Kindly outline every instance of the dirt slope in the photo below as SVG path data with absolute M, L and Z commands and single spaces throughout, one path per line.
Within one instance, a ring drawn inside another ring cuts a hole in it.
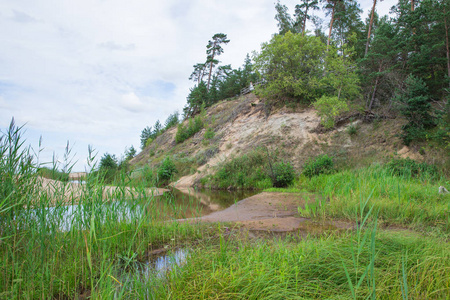
M 220 102 L 208 109 L 204 117 L 205 127 L 214 130 L 215 136 L 209 140 L 204 138 L 205 129 L 199 132 L 193 137 L 180 144 L 175 144 L 175 135 L 178 128 L 171 128 L 156 139 L 132 160 L 131 164 L 138 167 L 148 164 L 152 166 L 157 166 L 165 156 L 170 155 L 179 161 L 183 161 L 186 168 L 180 172 L 182 176 L 174 185 L 178 187 L 189 187 L 195 185 L 200 179 L 208 174 L 215 172 L 215 167 L 231 157 L 241 155 L 259 146 L 264 146 L 272 150 L 277 150 L 282 159 L 290 161 L 299 172 L 306 160 L 319 154 L 326 153 L 333 156 L 337 164 L 365 164 L 376 161 L 385 160 L 399 151 L 399 156 L 420 160 L 424 159 L 417 149 L 410 149 L 402 145 L 398 135 L 404 121 L 397 119 L 380 120 L 372 123 L 364 123 L 360 120 L 344 122 L 336 129 L 325 132 L 318 130 L 320 119 L 315 110 L 309 107 L 297 108 L 278 108 L 268 107 L 263 101 L 253 94 L 249 94 L 236 99 Z M 348 133 L 348 126 L 353 126 L 358 130 L 353 136 Z

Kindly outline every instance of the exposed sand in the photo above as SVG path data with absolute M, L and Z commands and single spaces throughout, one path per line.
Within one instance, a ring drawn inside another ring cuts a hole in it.
M 180 220 L 178 221 L 201 222 L 230 222 L 244 227 L 249 230 L 253 230 L 277 232 L 287 232 L 299 230 L 313 231 L 319 226 L 316 224 L 312 224 L 310 220 L 299 216 L 298 211 L 299 206 L 304 207 L 305 203 L 304 194 L 298 193 L 274 193 L 264 192 L 240 201 L 226 209 L 214 212 L 208 215 L 197 218 Z M 329 222 L 319 225 L 325 229 L 347 229 L 352 228 L 352 224 L 344 222 Z
M 78 203 L 80 198 L 86 191 L 85 187 L 81 184 L 77 183 L 64 183 L 60 181 L 39 177 L 38 182 L 42 193 L 46 193 L 52 204 L 62 201 L 69 204 L 74 204 Z M 136 189 L 128 187 L 104 186 L 102 189 L 103 197 L 109 200 L 114 200 L 116 196 L 124 197 L 132 197 L 137 193 Z M 161 188 L 149 188 L 144 191 L 149 195 L 158 196 L 169 190 Z

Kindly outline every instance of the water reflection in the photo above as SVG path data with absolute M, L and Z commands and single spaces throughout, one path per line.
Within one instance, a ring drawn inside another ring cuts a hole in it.
M 160 256 L 144 264 L 144 268 L 141 273 L 148 277 L 153 276 L 159 277 L 163 277 L 167 272 L 172 270 L 176 267 L 178 267 L 185 263 L 187 259 L 188 251 L 187 249 L 180 248 L 173 252 L 165 255 Z
M 222 210 L 239 201 L 256 193 L 255 191 L 218 191 L 186 189 L 183 190 L 173 189 L 160 196 L 150 196 L 124 201 L 115 201 L 104 203 L 100 202 L 69 205 L 61 205 L 54 207 L 36 208 L 27 210 L 26 213 L 19 214 L 16 219 L 21 224 L 30 224 L 31 221 L 37 223 L 41 229 L 45 227 L 46 231 L 69 231 L 73 229 L 86 230 L 90 225 L 92 221 L 96 224 L 102 224 L 108 222 L 129 222 L 138 220 L 145 216 L 155 219 L 165 220 L 170 219 L 180 219 L 196 217 L 207 215 L 215 211 Z

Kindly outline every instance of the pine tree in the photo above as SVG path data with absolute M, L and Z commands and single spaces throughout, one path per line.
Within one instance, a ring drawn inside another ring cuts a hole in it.
M 228 44 L 230 40 L 227 39 L 227 35 L 222 33 L 216 33 L 208 43 L 207 48 L 207 60 L 206 64 L 209 64 L 210 68 L 209 71 L 207 87 L 207 91 L 209 91 L 210 83 L 212 76 L 212 68 L 220 62 L 215 58 L 218 56 L 223 53 L 223 48 L 220 46 L 223 44 Z

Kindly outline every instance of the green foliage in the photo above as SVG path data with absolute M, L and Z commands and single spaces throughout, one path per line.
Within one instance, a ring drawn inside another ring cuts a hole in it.
M 130 160 L 135 157 L 137 152 L 133 145 L 130 148 L 125 151 L 125 159 L 129 161 Z
M 56 169 L 56 167 L 51 168 L 45 167 L 39 167 L 37 170 L 37 174 L 42 177 L 46 178 L 60 181 L 64 182 L 68 182 L 69 180 L 69 174 L 65 172 L 62 172 Z
M 352 136 L 352 135 L 356 135 L 358 131 L 358 126 L 353 124 L 350 124 L 347 129 L 347 133 Z
M 273 186 L 278 187 L 285 187 L 292 183 L 295 177 L 295 171 L 292 165 L 288 162 L 272 161 L 267 151 L 262 148 L 258 148 L 241 156 L 235 157 L 218 166 L 215 175 L 207 177 L 202 183 L 207 186 L 219 188 L 230 188 L 259 189 L 268 188 Z
M 330 128 L 334 127 L 335 123 L 335 118 L 344 112 L 349 110 L 347 104 L 344 100 L 340 100 L 337 96 L 333 96 L 329 97 L 327 96 L 323 96 L 313 104 L 315 108 L 318 112 L 319 116 L 321 116 L 321 124 L 326 128 Z
M 169 115 L 165 122 L 164 129 L 164 131 L 169 129 L 170 128 L 175 126 L 180 122 L 179 118 L 179 114 L 178 111 L 173 112 L 175 113 Z
M 202 81 L 198 84 L 198 85 L 191 89 L 189 94 L 187 98 L 187 104 L 185 108 L 183 110 L 185 118 L 194 116 L 200 112 L 203 105 L 205 105 L 208 101 L 208 92 L 206 84 Z
M 208 140 L 214 138 L 215 134 L 214 130 L 212 128 L 208 127 L 205 132 L 204 136 L 205 137 L 203 138 Z
M 144 149 L 147 145 L 147 141 L 152 139 L 153 134 L 152 127 L 146 126 L 142 131 L 140 137 L 141 145 L 141 149 Z
M 295 99 L 300 102 L 309 103 L 323 96 L 336 96 L 348 100 L 352 100 L 359 95 L 358 79 L 351 58 L 352 53 L 351 49 L 347 49 L 345 58 L 339 54 L 337 48 L 331 47 L 326 52 L 327 46 L 317 37 L 288 32 L 284 35 L 275 35 L 269 43 L 263 43 L 261 52 L 254 55 L 255 67 L 264 77 L 267 81 L 263 88 L 258 89 L 262 96 L 272 99 Z
M 332 172 L 333 170 L 334 164 L 332 158 L 325 154 L 324 154 L 308 160 L 305 165 L 304 165 L 302 174 L 310 178 L 314 176 L 316 176 L 320 174 L 328 174 Z
M 112 155 L 108 153 L 105 153 L 102 157 L 99 164 L 99 172 L 102 176 L 103 177 L 105 182 L 109 183 L 113 181 L 117 174 L 118 170 L 118 161 L 115 155 Z
M 173 161 L 172 161 L 170 157 L 166 157 L 158 169 L 157 173 L 160 181 L 167 181 L 171 179 L 174 174 L 178 172 Z
M 431 110 L 431 104 L 429 100 L 428 88 L 423 80 L 412 75 L 409 75 L 405 82 L 406 90 L 398 92 L 394 99 L 397 104 L 401 114 L 405 116 L 409 122 L 403 126 L 403 133 L 402 137 L 405 144 L 408 145 L 414 140 L 422 140 L 425 136 L 425 130 L 430 128 L 435 125 L 432 115 L 430 114 Z
M 194 119 L 190 118 L 187 126 L 184 126 L 181 122 L 178 126 L 177 132 L 175 138 L 176 143 L 181 143 L 185 141 L 187 139 L 191 137 L 201 130 L 203 127 L 203 121 L 202 116 L 197 115 Z
M 423 163 L 419 163 L 413 160 L 408 158 L 405 159 L 401 158 L 393 159 L 386 165 L 387 169 L 391 171 L 393 175 L 410 177 L 414 177 L 426 179 L 436 179 L 440 176 L 437 168 L 435 165 L 431 165 L 424 162 Z
M 266 85 L 260 91 L 264 97 L 274 99 L 286 97 L 291 98 L 295 98 L 303 102 L 310 102 L 320 95 L 321 87 L 321 79 L 324 73 L 325 53 L 326 47 L 319 38 L 300 34 L 295 34 L 288 32 L 284 35 L 275 35 L 269 43 L 263 43 L 261 52 L 254 55 L 255 67 L 264 77 L 267 81 Z
M 267 156 L 262 149 L 257 149 L 241 156 L 232 158 L 220 165 L 219 165 L 215 175 L 208 177 L 203 183 L 210 186 L 218 188 L 225 189 L 230 187 L 235 188 L 267 188 L 272 186 L 271 180 L 267 173 L 268 163 Z
M 286 187 L 290 185 L 291 185 L 295 178 L 295 171 L 291 163 L 279 162 L 273 165 L 273 173 L 271 177 L 273 186 L 276 187 Z

